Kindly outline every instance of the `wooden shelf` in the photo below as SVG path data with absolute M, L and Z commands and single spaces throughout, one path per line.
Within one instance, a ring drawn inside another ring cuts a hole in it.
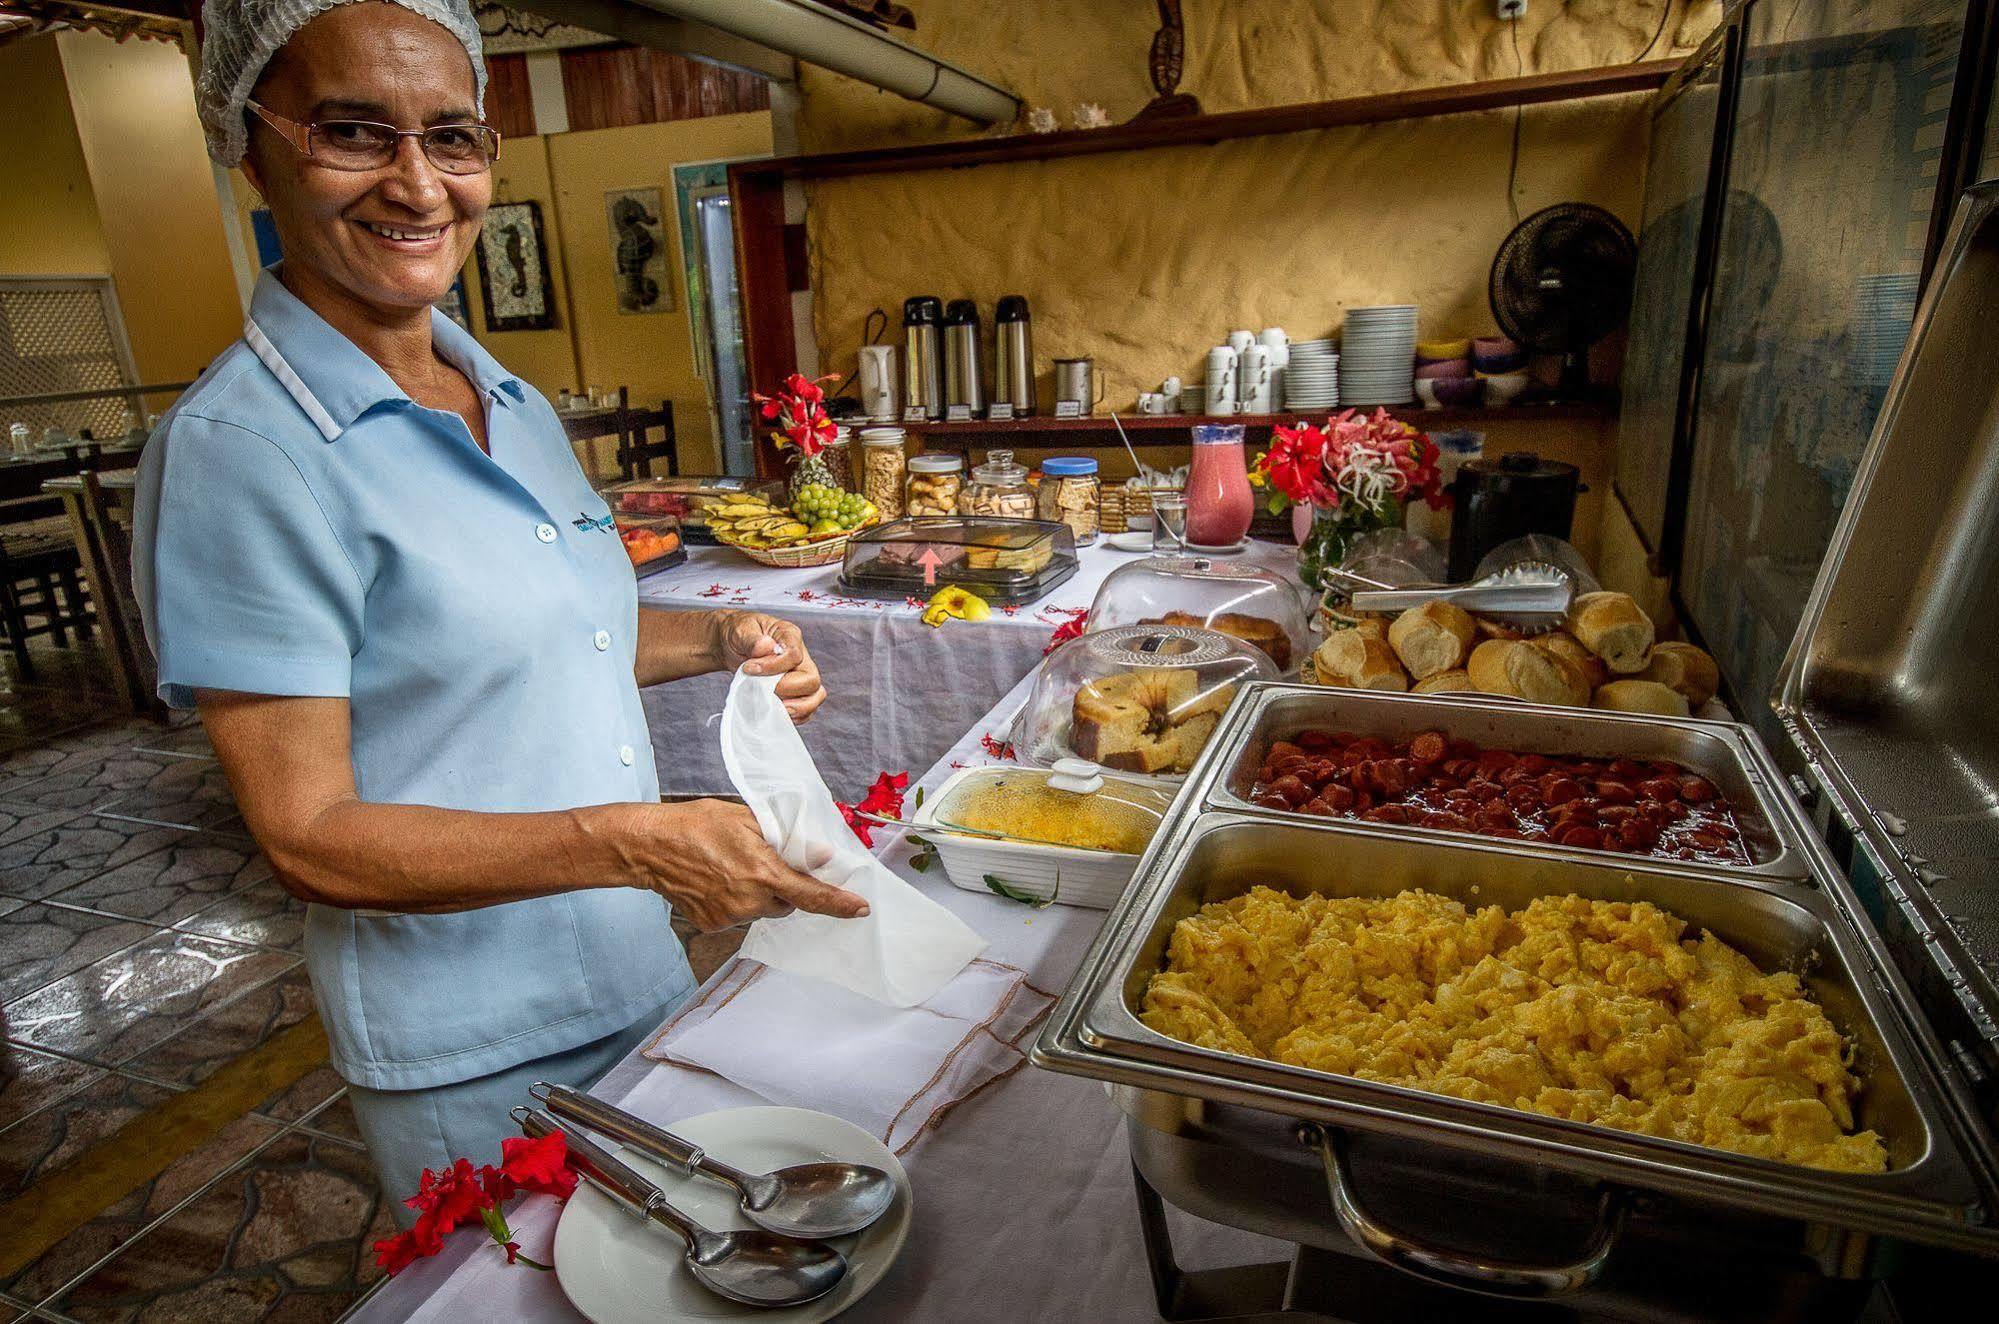
M 1226 113 L 1123 124 L 1106 128 L 947 141 L 910 147 L 875 148 L 744 162 L 731 167 L 731 173 L 773 173 L 786 178 L 817 179 L 1039 160 L 1180 145 L 1210 144 L 1234 139 L 1474 112 L 1482 110 L 1657 90 L 1681 63 L 1668 59 L 1467 83 Z
M 1107 414 L 1080 418 L 1033 417 L 1001 421 L 980 420 L 899 424 L 912 436 L 948 448 L 957 443 L 981 444 L 979 438 L 1003 439 L 1031 447 L 1036 436 L 1047 436 L 1049 445 L 1083 448 L 1122 448 L 1115 423 Z M 1602 400 L 1519 405 L 1488 408 L 1424 408 L 1420 406 L 1390 406 L 1389 414 L 1428 430 L 1446 426 L 1567 420 L 1611 421 L 1617 417 L 1617 401 L 1607 398 Z M 1207 416 L 1203 415 L 1120 415 L 1119 420 L 1136 445 L 1189 445 L 1189 430 L 1195 425 L 1240 423 L 1246 427 L 1246 441 L 1266 439 L 1273 425 L 1322 416 L 1328 411 L 1303 411 L 1278 415 Z

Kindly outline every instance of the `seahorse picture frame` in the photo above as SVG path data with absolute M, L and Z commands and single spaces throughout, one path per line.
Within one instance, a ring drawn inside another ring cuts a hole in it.
M 489 332 L 552 329 L 556 321 L 547 249 L 539 204 L 533 201 L 493 203 L 487 212 L 476 253 L 486 326 Z
M 618 310 L 619 314 L 656 314 L 675 310 L 674 281 L 667 277 L 669 247 L 664 231 L 668 213 L 662 205 L 662 192 L 657 186 L 611 190 L 604 195 Z

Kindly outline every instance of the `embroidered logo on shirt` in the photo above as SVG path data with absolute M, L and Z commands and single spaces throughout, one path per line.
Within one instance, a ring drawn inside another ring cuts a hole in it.
M 572 521 L 573 526 L 583 532 L 596 531 L 610 531 L 614 524 L 614 516 L 608 515 L 594 520 L 585 513 L 579 512 L 579 517 Z

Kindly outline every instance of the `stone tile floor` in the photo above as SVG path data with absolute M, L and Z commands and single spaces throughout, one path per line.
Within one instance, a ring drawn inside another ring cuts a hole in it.
M 37 681 L 19 682 L 11 658 L 0 652 L 0 1209 L 33 1219 L 38 1206 L 75 1195 L 78 1173 L 101 1168 L 107 1151 L 145 1145 L 219 1073 L 317 1024 L 301 954 L 304 907 L 282 890 L 247 833 L 200 726 L 183 714 L 168 725 L 122 717 L 94 648 L 36 648 Z M 208 1120 L 199 1143 L 151 1175 L 111 1182 L 35 1260 L 0 1276 L 0 1321 L 318 1321 L 335 1319 L 377 1279 L 369 1244 L 393 1230 L 344 1095 L 319 1043 L 318 1065 L 263 1101 Z M 740 932 L 687 938 L 697 973 L 704 977 L 736 949 Z

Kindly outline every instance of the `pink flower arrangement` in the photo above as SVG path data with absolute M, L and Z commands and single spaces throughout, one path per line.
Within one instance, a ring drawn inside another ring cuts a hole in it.
M 1330 511 L 1353 505 L 1375 513 L 1392 503 L 1420 499 L 1436 510 L 1448 506 L 1449 496 L 1442 490 L 1437 447 L 1427 434 L 1377 408 L 1371 416 L 1351 408 L 1329 418 L 1323 427 L 1303 422 L 1291 427 L 1276 425 L 1269 449 L 1255 460 L 1253 479 L 1270 488 L 1269 507 L 1274 514 L 1293 504 L 1310 505 Z

